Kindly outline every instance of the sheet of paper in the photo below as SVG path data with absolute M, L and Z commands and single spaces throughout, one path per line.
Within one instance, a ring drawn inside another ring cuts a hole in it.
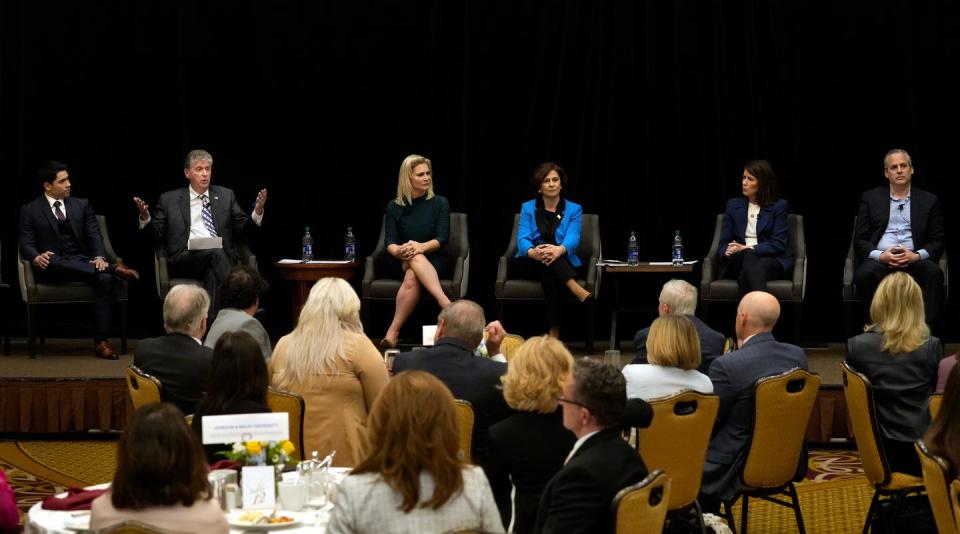
M 243 509 L 250 510 L 273 509 L 276 501 L 275 489 L 275 466 L 243 466 L 241 475 L 242 483 Z
M 193 238 L 188 241 L 188 250 L 222 249 L 222 237 L 200 237 L 196 238 Z
M 424 325 L 422 328 L 422 346 L 434 346 L 434 339 L 437 328 L 437 325 Z
M 209 416 L 204 416 L 201 421 L 202 427 L 202 444 L 225 444 L 243 441 L 281 441 L 289 438 L 289 417 L 284 411 L 280 413 L 267 413 Z
M 663 261 L 661 262 L 649 262 L 650 265 L 673 265 L 672 261 Z M 684 265 L 691 265 L 695 264 L 699 261 L 697 260 L 692 260 L 688 261 L 683 261 Z

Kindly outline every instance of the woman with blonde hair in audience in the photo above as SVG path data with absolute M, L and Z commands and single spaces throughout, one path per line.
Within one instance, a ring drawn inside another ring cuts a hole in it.
M 881 281 L 871 303 L 870 312 L 871 323 L 865 327 L 865 332 L 848 340 L 846 360 L 851 366 L 869 379 L 873 387 L 873 394 L 884 452 L 892 470 L 921 476 L 921 468 L 913 443 L 925 433 L 930 421 L 927 407 L 928 399 L 935 387 L 941 346 L 939 340 L 931 335 L 925 320 L 924 303 L 921 289 L 909 274 L 901 271 L 889 275 Z
M 511 532 L 522 533 L 531 531 L 535 524 L 540 497 L 547 483 L 562 466 L 576 439 L 573 433 L 564 428 L 561 409 L 556 399 L 561 396 L 564 384 L 573 367 L 573 358 L 563 343 L 549 336 L 540 336 L 528 340 L 519 347 L 511 359 L 506 374 L 502 378 L 504 399 L 517 413 L 491 426 L 490 431 L 490 455 L 485 467 L 505 528 L 511 524 L 511 506 L 514 511 Z M 511 503 L 511 481 L 516 490 Z
M 365 456 L 338 488 L 327 533 L 385 533 L 470 531 L 503 532 L 488 482 L 481 468 L 464 463 L 461 452 L 454 399 L 448 388 L 428 372 L 414 370 L 401 373 L 393 378 L 373 404 L 368 420 L 370 441 Z
M 181 411 L 174 405 L 167 403 L 152 403 L 138 408 L 120 438 L 117 450 L 117 466 L 110 490 L 94 500 L 91 505 L 90 526 L 92 530 L 103 529 L 127 520 L 135 520 L 166 531 L 183 532 L 228 533 L 229 527 L 218 501 L 212 500 L 207 475 L 207 463 L 199 440 L 187 424 Z
M 352 468 L 359 459 L 360 449 L 365 439 L 365 422 L 370 407 L 389 379 L 383 360 L 374 344 L 364 335 L 359 317 L 360 300 L 350 285 L 340 278 L 321 278 L 312 288 L 301 312 L 295 330 L 278 341 L 269 363 L 271 385 L 279 389 L 293 391 L 304 397 L 306 408 L 304 420 L 304 454 L 307 458 L 312 451 L 318 451 L 322 457 L 336 450 L 333 465 Z
M 624 367 L 623 372 L 627 385 L 627 398 L 640 398 L 646 400 L 670 395 L 686 389 L 690 389 L 704 393 L 713 393 L 713 385 L 709 377 L 698 371 L 701 359 L 700 340 L 693 322 L 685 315 L 667 314 L 655 319 L 650 328 L 646 343 L 649 364 L 631 364 Z

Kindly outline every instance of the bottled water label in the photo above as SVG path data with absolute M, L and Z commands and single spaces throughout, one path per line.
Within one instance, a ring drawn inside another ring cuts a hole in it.
M 302 248 L 303 260 L 306 261 L 311 261 L 313 256 L 312 249 L 312 244 L 304 244 Z

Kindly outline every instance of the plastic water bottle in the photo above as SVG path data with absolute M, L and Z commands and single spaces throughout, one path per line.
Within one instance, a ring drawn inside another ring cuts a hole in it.
M 634 231 L 631 232 L 628 242 L 628 248 L 627 261 L 628 265 L 638 265 L 638 245 L 636 236 Z
M 302 239 L 302 261 L 304 262 L 313 261 L 313 239 L 310 233 L 310 228 L 305 226 L 305 232 Z
M 356 256 L 355 255 L 355 248 L 356 244 L 355 237 L 352 230 L 352 227 L 348 226 L 347 232 L 345 238 L 345 252 L 344 259 L 350 261 L 354 261 Z
M 672 262 L 674 266 L 681 266 L 684 264 L 683 253 L 683 244 L 680 232 L 679 230 L 676 230 L 674 235 L 672 249 Z

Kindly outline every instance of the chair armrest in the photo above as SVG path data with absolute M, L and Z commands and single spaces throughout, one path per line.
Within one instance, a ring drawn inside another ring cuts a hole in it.
M 725 214 L 718 214 L 716 221 L 714 235 L 713 234 L 711 245 L 707 254 L 703 261 L 700 293 L 701 299 L 710 297 L 710 284 L 715 280 L 717 265 L 717 255 L 719 247 L 719 242 L 725 217 Z
M 805 230 L 803 222 L 803 217 L 800 215 L 794 215 L 796 222 L 796 237 L 794 245 L 794 253 L 795 259 L 793 277 L 793 288 L 792 297 L 794 301 L 801 302 L 804 300 L 806 287 L 807 259 L 805 240 Z
M 26 303 L 36 300 L 37 294 L 36 282 L 31 263 L 18 255 L 18 274 L 20 291 L 22 300 Z
M 158 250 L 154 254 L 155 280 L 158 296 L 162 299 L 164 299 L 170 288 L 170 283 L 168 262 L 166 256 Z

